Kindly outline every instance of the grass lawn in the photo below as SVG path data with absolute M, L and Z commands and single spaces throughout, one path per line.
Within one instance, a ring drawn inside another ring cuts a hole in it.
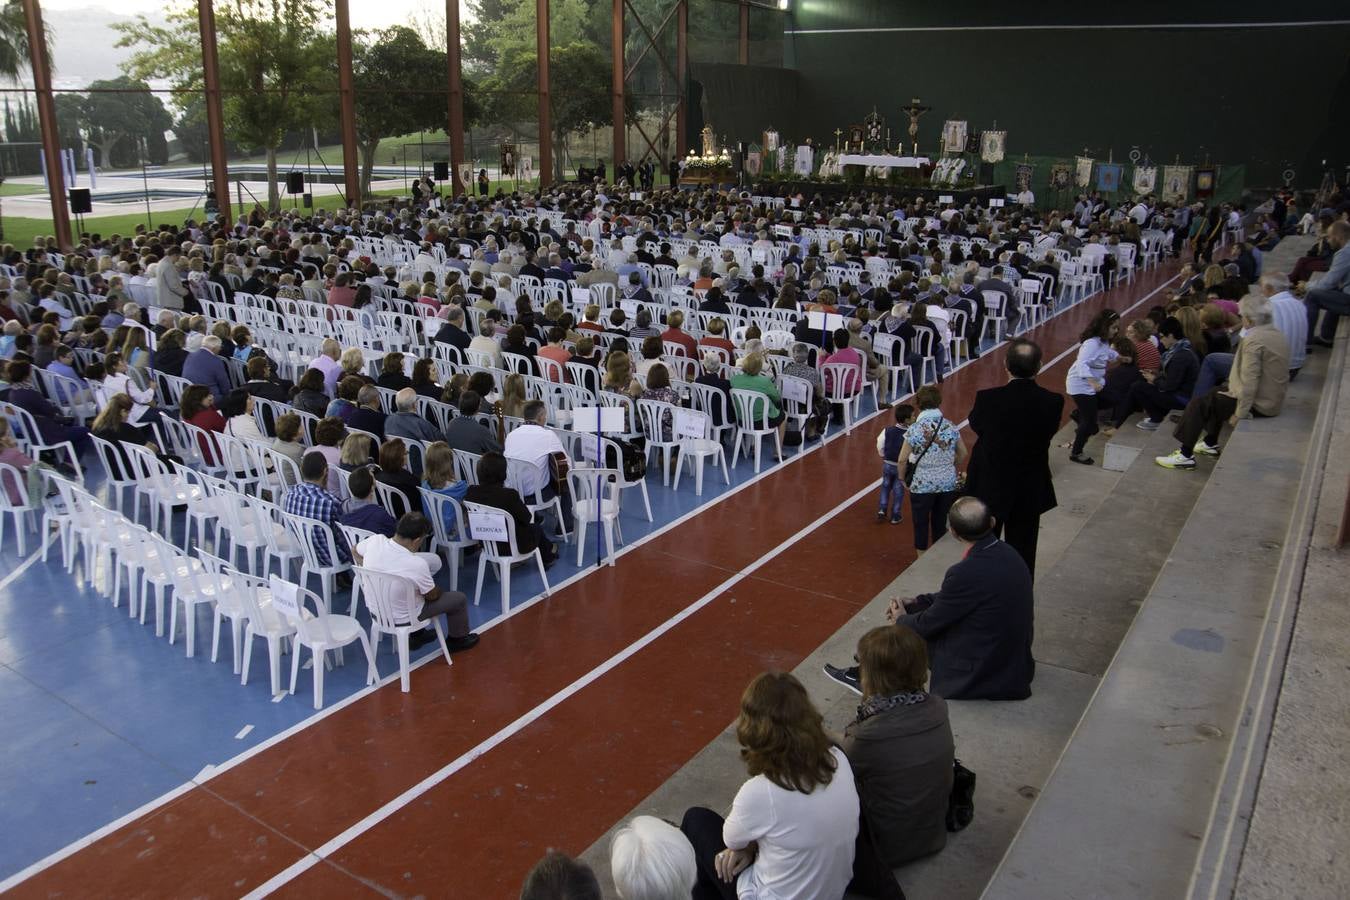
M 46 193 L 46 188 L 39 184 L 0 183 L 0 197 L 9 196 L 21 196 L 42 194 Z

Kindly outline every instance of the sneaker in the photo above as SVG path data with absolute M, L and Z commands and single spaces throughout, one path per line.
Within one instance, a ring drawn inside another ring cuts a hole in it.
M 1194 453 L 1203 455 L 1216 457 L 1220 455 L 1220 451 L 1218 445 L 1211 445 L 1202 440 L 1194 446 Z
M 876 514 L 875 521 L 879 524 L 883 523 L 886 517 L 885 511 L 878 511 Z
M 1136 423 L 1136 428 L 1146 431 L 1154 431 L 1158 430 L 1162 423 L 1160 422 L 1154 421 L 1149 418 L 1145 418 Z
M 1195 460 L 1191 457 L 1186 457 L 1179 449 L 1167 455 L 1155 457 L 1155 462 L 1162 467 L 1173 469 L 1190 469 L 1195 468 L 1196 464 Z
M 900 524 L 903 520 L 903 515 L 896 515 L 890 519 L 890 524 L 895 525 Z
M 860 672 L 857 666 L 843 669 L 827 664 L 822 668 L 829 678 L 861 696 Z

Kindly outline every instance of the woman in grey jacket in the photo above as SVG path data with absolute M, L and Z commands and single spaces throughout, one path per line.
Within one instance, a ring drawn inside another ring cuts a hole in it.
M 926 641 L 908 627 L 898 624 L 874 628 L 860 639 L 857 650 L 863 697 L 856 720 L 846 728 L 842 744 L 857 783 L 861 806 L 879 853 L 888 867 L 894 868 L 942 849 L 946 841 L 945 819 L 953 780 L 954 743 L 946 701 L 924 690 L 928 672 Z

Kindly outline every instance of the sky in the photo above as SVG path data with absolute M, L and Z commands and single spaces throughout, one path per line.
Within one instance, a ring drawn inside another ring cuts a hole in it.
M 443 14 L 444 4 L 436 0 L 350 0 L 349 5 L 353 28 L 375 29 L 407 21 L 409 17 L 426 9 L 440 8 Z M 42 9 L 58 15 L 62 10 L 99 8 L 126 15 L 160 12 L 167 4 L 162 0 L 77 0 L 41 0 Z

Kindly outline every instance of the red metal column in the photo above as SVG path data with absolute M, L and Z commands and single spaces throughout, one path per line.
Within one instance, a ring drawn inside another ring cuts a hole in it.
M 69 212 L 60 153 L 60 145 L 50 75 L 50 66 L 39 0 L 23 0 L 34 87 L 40 124 L 42 149 L 46 165 L 54 233 L 61 251 L 69 251 L 72 246 Z
M 227 229 L 233 224 L 229 177 L 223 128 L 218 58 L 213 0 L 198 0 L 199 26 L 205 89 L 204 101 L 207 117 L 209 154 L 211 159 L 213 188 L 218 206 L 218 222 Z
M 612 0 L 612 38 L 613 72 L 612 76 L 613 168 L 617 168 L 626 159 L 625 88 L 625 69 L 624 24 L 625 0 Z
M 460 14 L 460 0 L 446 0 L 446 14 L 449 118 L 450 168 L 452 183 L 452 192 L 456 195 L 467 192 L 468 188 L 461 179 L 458 167 L 464 162 L 464 130 Z
M 739 9 L 739 33 L 738 62 L 742 65 L 747 65 L 749 61 L 749 5 L 747 0 L 740 0 Z
M 356 132 L 354 94 L 353 52 L 348 0 L 335 0 L 337 57 L 341 132 L 346 198 L 346 205 L 350 207 L 360 207 L 362 201 Z
M 676 43 L 676 52 L 678 107 L 676 129 L 676 156 L 683 157 L 687 150 L 687 89 L 688 67 L 688 0 L 678 0 Z
M 550 43 L 550 0 L 536 0 L 536 25 L 538 72 L 538 89 L 539 171 L 539 185 L 541 189 L 550 185 L 552 180 L 551 113 L 549 77 Z

